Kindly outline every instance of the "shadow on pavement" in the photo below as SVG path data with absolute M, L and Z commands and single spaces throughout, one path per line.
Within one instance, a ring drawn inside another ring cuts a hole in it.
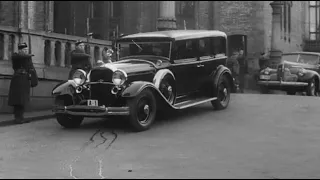
M 166 126 L 170 126 L 170 124 L 173 124 L 182 123 L 187 120 L 194 117 L 215 111 L 209 103 L 208 105 L 204 106 L 202 105 L 194 107 L 191 107 L 187 109 L 175 111 L 168 111 L 162 112 L 157 114 L 156 121 L 148 131 L 152 131 L 153 128 L 155 128 L 166 125 Z M 131 130 L 129 123 L 130 122 L 127 122 L 125 118 L 121 117 L 110 117 L 112 118 L 99 119 L 95 118 L 85 119 L 83 123 L 79 128 L 75 129 L 65 129 L 63 130 L 74 131 L 81 131 L 86 130 L 99 129 L 107 131 L 111 131 L 114 130 L 118 132 L 119 133 L 136 133 Z

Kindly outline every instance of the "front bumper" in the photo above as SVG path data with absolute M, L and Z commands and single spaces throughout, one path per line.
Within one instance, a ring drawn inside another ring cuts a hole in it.
M 58 106 L 54 107 L 52 111 L 56 114 L 66 114 L 74 116 L 93 117 L 100 117 L 116 115 L 129 115 L 129 107 L 108 107 L 96 106 L 76 105 L 72 105 L 70 106 Z
M 301 87 L 306 86 L 309 84 L 305 82 L 293 82 L 277 81 L 260 81 L 262 80 L 258 81 L 258 85 L 271 86 L 299 86 Z

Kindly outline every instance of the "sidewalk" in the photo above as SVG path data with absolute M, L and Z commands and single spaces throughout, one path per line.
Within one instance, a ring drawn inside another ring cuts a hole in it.
M 54 117 L 54 114 L 51 109 L 49 110 L 40 111 L 34 112 L 26 112 L 24 116 L 25 116 L 25 118 L 31 121 L 31 122 L 41 120 L 49 119 Z M 16 124 L 14 122 L 14 118 L 13 114 L 0 114 L 0 126 L 5 126 L 12 125 Z

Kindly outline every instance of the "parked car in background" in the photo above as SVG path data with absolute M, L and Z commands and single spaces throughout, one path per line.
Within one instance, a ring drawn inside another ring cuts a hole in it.
M 320 69 L 320 63 L 319 61 L 320 53 L 308 52 L 294 52 L 288 53 L 282 55 L 281 63 L 276 65 L 273 67 L 268 67 L 261 70 L 260 72 L 258 84 L 260 85 L 261 91 L 263 93 L 268 93 L 269 90 L 279 90 L 286 91 L 288 95 L 293 95 L 297 92 L 305 92 L 309 96 L 317 96 L 320 90 L 319 84 L 320 76 L 319 77 Z
M 219 110 L 227 108 L 230 100 L 230 93 L 234 86 L 233 80 L 230 70 L 226 67 L 227 55 L 227 37 L 225 33 L 220 31 L 206 30 L 175 30 L 171 31 L 160 31 L 134 34 L 125 36 L 118 39 L 118 49 L 120 49 L 120 53 L 119 61 L 102 65 L 94 68 L 88 73 L 79 69 L 73 76 L 73 80 L 65 81 L 53 89 L 52 93 L 55 98 L 55 108 L 52 110 L 56 113 L 57 120 L 61 125 L 67 128 L 79 127 L 84 117 L 96 117 L 123 116 L 127 118 L 135 131 L 143 131 L 149 129 L 155 119 L 156 115 L 159 110 L 165 111 L 169 109 L 174 110 L 184 109 L 193 106 L 208 102 L 211 102 L 214 108 Z

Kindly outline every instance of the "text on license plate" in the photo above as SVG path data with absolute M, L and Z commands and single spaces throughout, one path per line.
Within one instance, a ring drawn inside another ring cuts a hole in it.
M 98 100 L 88 100 L 87 103 L 88 106 L 98 106 Z
M 270 78 L 270 76 L 268 75 L 260 75 L 260 79 L 269 80 Z

